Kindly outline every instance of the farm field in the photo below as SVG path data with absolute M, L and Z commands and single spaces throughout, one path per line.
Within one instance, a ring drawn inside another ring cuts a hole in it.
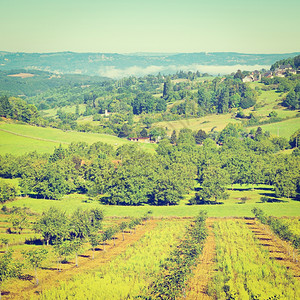
M 293 277 L 293 273 L 282 264 L 278 263 L 276 257 L 270 260 L 268 251 L 265 251 L 255 238 L 253 234 L 244 221 L 231 220 L 227 220 L 222 222 L 215 222 L 216 248 L 217 253 L 216 258 L 217 271 L 212 282 L 209 287 L 209 294 L 217 299 L 228 299 L 232 298 L 239 299 L 267 299 L 271 297 L 278 299 L 298 299 L 300 296 L 300 283 L 297 279 Z
M 59 273 L 57 269 L 56 262 L 52 249 L 50 249 L 50 254 L 47 260 L 39 271 L 39 277 L 40 285 L 36 286 L 32 284 L 32 276 L 35 274 L 31 268 L 23 270 L 28 280 L 20 280 L 16 279 L 7 281 L 4 287 L 4 299 L 36 299 L 41 292 L 52 288 L 49 292 L 46 292 L 42 299 L 56 299 L 58 295 L 62 296 L 64 294 L 63 290 L 67 288 L 74 290 L 74 284 L 78 284 L 77 280 L 85 283 L 88 290 L 92 278 L 94 283 L 93 290 L 96 286 L 95 293 L 98 293 L 97 286 L 102 289 L 103 285 L 96 285 L 99 283 L 104 284 L 113 280 L 115 284 L 110 284 L 104 292 L 111 299 L 120 299 L 119 297 L 111 298 L 112 293 L 114 296 L 117 288 L 119 295 L 124 295 L 124 299 L 128 292 L 138 294 L 141 288 L 147 285 L 149 281 L 149 276 L 157 271 L 160 263 L 169 253 L 173 245 L 176 244 L 185 232 L 185 226 L 190 223 L 190 220 L 184 219 L 170 219 L 168 220 L 149 220 L 143 225 L 139 225 L 136 230 L 125 231 L 124 241 L 121 234 L 117 234 L 114 242 L 111 240 L 106 242 L 104 247 L 102 243 L 96 249 L 95 259 L 92 259 L 92 252 L 89 248 L 88 245 L 79 257 L 79 267 L 75 268 L 75 262 L 73 258 L 69 256 L 67 264 L 62 264 L 62 269 Z M 42 246 L 27 245 L 20 241 L 17 245 L 9 244 L 9 247 L 15 251 L 14 257 L 20 260 L 22 250 L 35 249 Z M 120 223 L 120 219 L 109 219 L 105 222 L 110 225 Z M 60 289 L 52 289 L 55 287 L 60 285 Z M 7 225 L 0 225 L 4 228 Z M 47 246 L 48 249 L 54 246 Z M 126 277 L 125 285 L 123 281 Z M 61 285 L 62 281 L 66 282 Z M 127 286 L 130 282 L 131 286 Z
M 67 132 L 57 129 L 51 128 L 45 128 L 27 125 L 14 124 L 0 123 L 0 133 L 1 141 L 0 154 L 8 153 L 15 154 L 23 154 L 27 152 L 36 151 L 41 153 L 52 152 L 54 148 L 61 144 L 63 145 L 81 141 L 90 144 L 100 141 L 111 145 L 118 146 L 131 143 L 130 141 L 109 135 L 92 133 L 74 132 L 69 131 Z M 138 144 L 147 151 L 154 151 L 155 145 L 153 144 Z
M 151 278 L 159 271 L 160 263 L 165 260 L 173 246 L 177 244 L 179 239 L 184 234 L 187 221 L 162 221 L 157 225 L 155 229 L 150 232 L 145 234 L 141 239 L 111 262 L 104 267 L 92 274 L 77 276 L 71 281 L 62 285 L 57 289 L 50 290 L 43 293 L 42 299 L 58 299 L 67 295 L 69 299 L 131 299 L 140 294 L 145 287 L 151 282 Z
M 299 129 L 300 129 L 300 118 L 292 118 L 294 119 L 283 120 L 285 121 L 275 123 L 260 125 L 260 126 L 264 131 L 268 131 L 272 134 L 271 135 L 289 138 L 293 133 Z M 249 127 L 249 129 L 254 128 L 256 129 L 259 126 L 255 126 L 253 127 Z
M 96 247 L 94 260 L 89 244 L 85 246 L 79 257 L 79 266 L 76 268 L 74 257 L 68 257 L 68 263 L 62 265 L 61 273 L 57 269 L 55 256 L 52 251 L 43 265 L 38 271 L 40 284 L 36 287 L 33 283 L 34 271 L 30 268 L 23 270 L 26 280 L 13 279 L 6 281 L 3 287 L 3 299 L 66 299 L 130 299 L 142 295 L 146 295 L 148 287 L 160 274 L 162 265 L 184 237 L 187 225 L 191 224 L 192 219 L 186 218 L 152 218 L 145 223 L 137 226 L 136 230 L 125 231 L 124 241 L 120 232 L 116 236 L 115 243 L 111 240 Z M 266 299 L 271 296 L 277 299 L 298 299 L 300 295 L 299 266 L 285 243 L 274 235 L 267 226 L 252 218 L 207 218 L 206 223 L 208 234 L 203 251 L 191 273 L 182 294 L 175 299 L 228 299 L 233 296 L 237 299 L 250 299 L 255 296 L 259 299 Z M 24 240 L 16 244 L 8 244 L 15 252 L 14 257 L 20 260 L 22 250 L 34 249 L 45 247 L 41 245 L 24 244 Z M 119 224 L 123 218 L 104 218 L 104 227 Z M 9 225 L 4 223 L 0 224 L 1 231 Z M 286 218 L 287 222 L 294 222 L 293 218 Z M 30 221 L 34 221 L 37 216 L 32 216 Z M 5 245 L 0 251 L 4 253 Z M 26 236 L 25 232 L 20 235 Z M 48 249 L 54 246 L 47 246 Z
M 299 111 L 288 110 L 288 109 L 280 105 L 283 99 L 286 95 L 286 93 L 279 93 L 274 90 L 267 91 L 263 91 L 258 95 L 257 104 L 254 111 L 253 107 L 245 110 L 244 111 L 246 115 L 253 113 L 267 120 L 267 117 L 271 111 L 275 111 L 280 118 L 294 118 L 271 124 L 259 125 L 261 127 L 265 130 L 269 131 L 273 135 L 278 135 L 278 128 L 279 130 L 279 136 L 289 138 L 296 130 L 300 128 L 300 118 L 295 118 Z M 203 117 L 164 122 L 155 123 L 154 125 L 168 128 L 168 134 L 170 135 L 174 129 L 178 131 L 183 128 L 189 128 L 193 130 L 197 130 L 201 129 L 207 132 L 211 131 L 213 129 L 220 132 L 229 123 L 235 123 L 233 124 L 243 123 L 239 120 L 231 117 L 236 114 L 234 112 L 231 114 L 214 114 Z M 254 89 L 257 87 L 261 88 L 265 84 L 255 82 L 247 84 Z M 251 127 L 256 129 L 259 126 L 248 127 L 250 131 Z M 180 103 L 181 99 L 177 102 Z
M 197 130 L 201 129 L 207 132 L 211 131 L 213 128 L 217 131 L 220 131 L 225 128 L 228 123 L 241 123 L 241 121 L 232 118 L 232 114 L 222 114 L 220 115 L 210 115 L 203 117 L 197 118 L 185 119 L 174 121 L 167 121 L 155 123 L 154 122 L 153 126 L 160 126 L 166 128 L 169 135 L 171 135 L 172 131 L 174 130 L 178 131 L 183 128 L 188 128 L 193 130 Z

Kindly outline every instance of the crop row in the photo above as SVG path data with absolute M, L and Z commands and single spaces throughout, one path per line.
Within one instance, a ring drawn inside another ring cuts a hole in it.
M 290 229 L 291 233 L 295 235 L 296 236 L 300 236 L 300 219 L 298 218 L 284 218 L 279 220 Z
M 198 216 L 193 224 L 188 228 L 184 238 L 174 251 L 173 250 L 161 267 L 161 271 L 158 275 L 153 283 L 149 287 L 148 292 L 139 298 L 150 299 L 174 299 L 184 293 L 184 288 L 189 277 L 192 273 L 192 268 L 196 260 L 202 251 L 207 234 L 207 229 L 205 223 L 206 217 L 206 213 L 202 211 Z
M 271 216 L 266 216 L 264 212 L 260 209 L 254 208 L 252 211 L 255 215 L 260 221 L 261 223 L 269 225 L 270 229 L 278 236 L 282 239 L 286 241 L 291 242 L 293 246 L 297 249 L 300 249 L 300 237 L 299 230 L 300 226 L 299 224 L 295 225 L 294 223 L 292 227 L 290 227 L 289 221 L 284 221 L 281 219 L 276 218 Z
M 286 268 L 278 264 L 275 260 L 271 260 L 268 252 L 259 245 L 252 232 L 248 229 L 243 221 L 230 220 L 219 222 L 215 222 L 214 228 L 216 239 L 216 250 L 217 272 L 212 281 L 209 288 L 210 295 L 217 299 L 300 299 L 300 283 L 293 278 L 288 272 Z
M 76 276 L 72 281 L 65 282 L 57 289 L 52 289 L 47 291 L 42 294 L 42 299 L 130 299 L 142 293 L 143 289 L 148 286 L 152 278 L 159 270 L 161 264 L 169 255 L 172 248 L 184 234 L 187 221 L 169 221 L 165 220 L 160 222 L 155 229 L 145 234 L 143 238 L 130 247 L 122 254 L 98 271 L 93 273 Z

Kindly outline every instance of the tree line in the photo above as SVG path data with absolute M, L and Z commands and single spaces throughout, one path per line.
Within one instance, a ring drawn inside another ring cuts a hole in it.
M 247 133 L 239 125 L 229 124 L 213 139 L 203 131 L 199 131 L 195 134 L 190 129 L 183 129 L 177 134 L 175 130 L 170 139 L 166 138 L 159 142 L 156 153 L 148 153 L 141 150 L 137 144 L 129 144 L 121 146 L 116 149 L 109 145 L 100 142 L 90 145 L 83 143 L 74 143 L 65 148 L 60 146 L 51 154 L 43 154 L 31 153 L 21 156 L 6 155 L 0 156 L 0 176 L 8 178 L 20 178 L 20 187 L 22 195 L 28 195 L 35 197 L 53 199 L 61 199 L 65 194 L 78 193 L 86 194 L 106 204 L 127 205 L 177 205 L 185 195 L 194 190 L 197 183 L 201 186 L 194 199 L 190 199 L 190 204 L 196 204 L 223 199 L 227 197 L 226 189 L 235 184 L 265 184 L 274 185 L 276 196 L 281 197 L 296 197 L 299 192 L 299 149 L 295 148 L 292 155 L 278 154 L 281 150 L 291 147 L 289 143 L 285 138 L 273 137 L 267 132 L 263 132 L 260 127 L 254 132 Z M 294 148 L 300 136 L 298 130 L 289 141 Z

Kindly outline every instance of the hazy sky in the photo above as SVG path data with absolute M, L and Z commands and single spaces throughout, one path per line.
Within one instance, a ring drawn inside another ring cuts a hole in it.
M 249 1 L 237 0 L 92 0 L 0 0 L 0 51 L 39 52 L 73 51 L 78 52 L 116 52 L 120 53 L 137 52 L 200 52 L 204 51 L 213 52 L 229 51 L 251 53 L 286 53 L 300 51 L 300 0 L 253 0 Z

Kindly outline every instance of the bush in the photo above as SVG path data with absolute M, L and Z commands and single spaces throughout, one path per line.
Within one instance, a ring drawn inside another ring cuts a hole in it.
M 15 199 L 17 192 L 16 187 L 11 184 L 5 182 L 1 182 L 0 180 L 0 201 L 1 203 L 6 202 L 6 201 Z

